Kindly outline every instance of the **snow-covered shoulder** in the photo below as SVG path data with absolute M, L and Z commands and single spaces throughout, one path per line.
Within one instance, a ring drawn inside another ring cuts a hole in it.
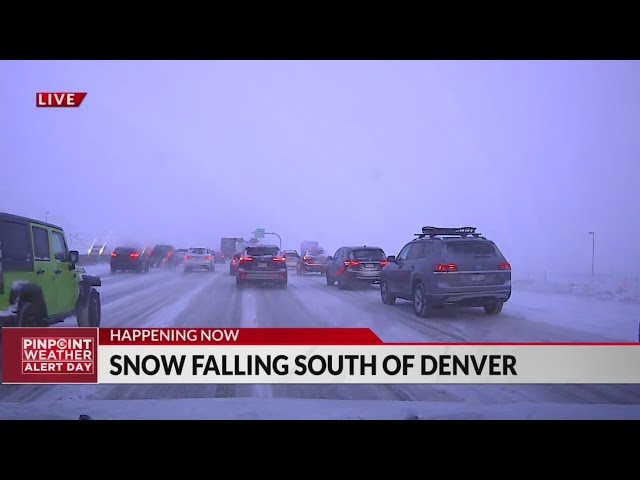
M 378 419 L 434 420 L 440 419 L 599 419 L 640 420 L 640 405 L 547 404 L 541 403 L 475 404 L 452 402 L 349 400 L 319 400 L 272 398 L 218 398 L 214 399 L 128 400 L 90 400 L 14 403 L 1 403 L 0 419 L 79 419 L 81 415 L 86 415 L 91 419 L 153 419 L 164 420 L 187 419 L 251 419 L 262 420 L 293 419 L 335 419 L 339 420 Z

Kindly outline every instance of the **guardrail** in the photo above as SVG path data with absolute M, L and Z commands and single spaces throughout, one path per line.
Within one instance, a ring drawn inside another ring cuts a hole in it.
M 84 266 L 102 264 L 109 263 L 111 257 L 107 255 L 80 255 L 78 265 L 80 266 Z

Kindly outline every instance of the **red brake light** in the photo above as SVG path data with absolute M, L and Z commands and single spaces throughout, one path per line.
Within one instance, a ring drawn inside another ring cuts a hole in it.
M 240 262 L 248 262 L 253 260 L 253 257 L 250 256 L 240 257 Z
M 114 252 L 112 252 L 111 255 L 113 257 L 117 257 L 118 255 L 118 253 Z
M 287 259 L 284 257 L 274 257 L 273 260 L 275 262 L 283 262 Z
M 360 265 L 360 262 L 358 261 L 346 261 L 345 260 L 344 265 L 349 267 L 350 266 L 356 266 Z
M 304 256 L 303 259 L 305 261 L 309 260 L 312 258 L 308 256 Z
M 437 272 L 445 272 L 456 271 L 458 267 L 454 264 L 439 264 L 434 267 L 434 271 Z
M 507 262 L 503 262 L 498 264 L 498 269 L 501 270 L 511 270 L 511 265 Z
M 211 260 L 212 258 L 212 256 L 208 255 L 203 258 L 206 260 Z
M 139 256 L 140 255 L 136 252 L 134 252 L 129 255 L 130 258 L 138 258 Z
M 186 260 L 190 260 L 192 258 L 191 255 L 185 255 L 184 258 Z
M 383 267 L 387 265 L 388 263 L 388 261 L 384 260 L 383 259 L 380 263 Z

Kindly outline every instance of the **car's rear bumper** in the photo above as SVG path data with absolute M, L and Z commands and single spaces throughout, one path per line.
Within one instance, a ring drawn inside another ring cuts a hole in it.
M 200 269 L 211 268 L 213 264 L 212 262 L 186 262 L 183 264 L 185 268 Z
M 242 270 L 238 270 L 237 274 L 239 275 L 240 280 L 247 281 L 287 281 L 287 272 L 282 270 L 278 271 L 265 271 L 259 272 Z
M 122 270 L 134 270 L 140 268 L 144 263 L 138 259 L 134 261 L 122 261 L 110 262 L 111 269 Z
M 375 271 L 369 271 L 363 270 L 365 271 L 349 272 L 345 274 L 350 281 L 366 282 L 373 283 L 379 282 L 381 275 L 381 271 L 373 270 Z
M 498 302 L 507 302 L 511 296 L 511 288 L 500 287 L 498 288 L 489 288 L 481 290 L 469 291 L 455 291 L 443 292 L 427 293 L 430 303 L 434 306 L 445 306 L 449 305 L 456 306 L 460 306 L 477 307 Z
M 305 271 L 309 272 L 324 273 L 326 268 L 326 266 L 322 264 L 303 264 L 302 269 Z

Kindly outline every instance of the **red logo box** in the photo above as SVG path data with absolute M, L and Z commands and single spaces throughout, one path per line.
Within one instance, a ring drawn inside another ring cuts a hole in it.
M 2 384 L 97 384 L 97 353 L 98 333 L 96 328 L 2 328 Z

